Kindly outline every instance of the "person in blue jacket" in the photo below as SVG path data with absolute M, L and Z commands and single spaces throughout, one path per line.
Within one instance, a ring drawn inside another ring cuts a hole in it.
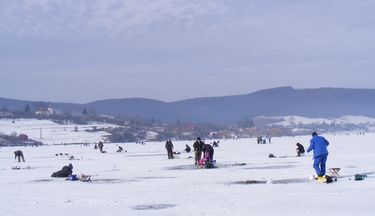
M 318 181 L 320 181 L 325 182 L 326 180 L 325 176 L 326 170 L 326 163 L 328 155 L 328 152 L 327 147 L 329 143 L 324 137 L 320 136 L 318 136 L 317 132 L 313 132 L 312 135 L 313 138 L 310 141 L 310 145 L 308 149 L 307 148 L 307 152 L 309 152 L 313 150 L 314 154 L 313 159 L 314 157 L 314 162 L 313 166 L 318 176 Z

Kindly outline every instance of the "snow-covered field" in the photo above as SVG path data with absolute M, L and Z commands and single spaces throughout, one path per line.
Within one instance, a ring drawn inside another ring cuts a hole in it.
M 371 126 L 375 125 L 375 118 L 368 117 L 364 116 L 353 116 L 345 115 L 347 116 L 342 116 L 339 118 L 310 118 L 299 116 L 290 116 L 270 117 L 260 116 L 259 119 L 267 120 L 272 123 L 267 124 L 267 126 L 280 126 L 287 127 L 301 125 L 317 125 L 328 124 L 345 125 L 351 124 L 358 125 L 366 125 Z
M 108 124 L 98 123 L 94 123 L 87 125 L 75 125 L 73 124 L 63 125 L 55 123 L 50 120 L 22 119 L 18 119 L 14 121 L 14 123 L 12 119 L 0 119 L 0 132 L 9 135 L 13 133 L 20 134 L 26 134 L 30 138 L 34 140 L 42 142 L 47 145 L 55 144 L 74 143 L 90 143 L 97 142 L 104 139 L 104 136 L 109 135 L 108 133 L 102 131 L 94 132 L 85 132 L 86 128 L 90 130 L 94 127 L 100 128 L 117 127 L 117 126 Z M 77 126 L 78 131 L 75 131 Z
M 275 215 L 373 215 L 375 210 L 374 200 L 375 196 L 375 134 L 353 135 L 328 135 L 324 136 L 330 141 L 328 167 L 340 167 L 343 177 L 338 182 L 330 184 L 320 184 L 308 179 L 313 173 L 311 155 L 299 158 L 295 157 L 295 143 L 300 142 L 307 147 L 310 137 L 289 137 L 273 138 L 272 144 L 257 145 L 255 139 L 221 140 L 219 148 L 214 148 L 218 169 L 198 169 L 193 166 L 193 153 L 182 153 L 179 159 L 168 160 L 163 143 L 129 144 L 105 144 L 104 149 L 109 153 L 101 154 L 91 146 L 51 146 L 14 148 L 10 147 L 0 149 L 0 215 L 125 215 Z M 93 175 L 91 183 L 52 178 L 51 173 L 72 162 L 76 174 L 84 173 Z M 24 152 L 26 163 L 20 163 L 22 167 L 31 169 L 11 170 L 12 166 L 20 165 L 14 161 L 13 152 L 18 149 Z M 268 184 L 236 184 L 237 181 L 260 180 L 268 181 Z M 176 151 L 183 151 L 185 144 L 192 145 L 192 141 L 174 142 Z M 368 173 L 368 178 L 363 181 L 354 181 L 353 176 L 357 173 Z M 56 153 L 69 153 L 79 160 L 68 160 L 68 156 L 55 156 Z M 124 153 L 116 153 L 117 145 L 123 146 L 128 152 Z M 273 153 L 278 158 L 268 158 L 268 153 Z M 239 163 L 247 163 L 243 166 L 238 166 Z

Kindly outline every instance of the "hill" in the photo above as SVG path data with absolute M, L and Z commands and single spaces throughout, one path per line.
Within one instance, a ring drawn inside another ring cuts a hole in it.
M 345 115 L 358 115 L 371 117 L 375 117 L 375 89 L 322 88 L 314 89 L 295 89 L 291 87 L 281 87 L 258 91 L 250 94 L 230 96 L 197 98 L 171 102 L 165 102 L 157 100 L 139 98 L 117 99 L 111 99 L 93 102 L 85 104 L 62 103 L 25 101 L 0 98 L 0 107 L 5 106 L 10 109 L 17 109 L 22 110 L 28 104 L 32 104 L 34 108 L 41 103 L 49 104 L 55 108 L 64 110 L 68 110 L 79 113 L 85 108 L 94 110 L 99 114 L 128 117 L 139 117 L 149 119 L 153 119 L 166 122 L 173 122 L 177 120 L 192 122 L 202 122 L 222 124 L 234 123 L 249 118 L 260 116 L 284 116 L 295 115 L 316 118 L 320 117 L 329 118 L 329 117 L 336 118 Z

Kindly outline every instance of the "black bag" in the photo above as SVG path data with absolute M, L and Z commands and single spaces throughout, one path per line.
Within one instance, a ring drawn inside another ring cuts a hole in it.
M 215 168 L 214 164 L 212 162 L 208 161 L 207 163 L 206 161 L 205 168 L 210 169 L 211 168 Z
M 327 180 L 326 183 L 334 183 L 332 182 L 337 181 L 337 179 L 335 179 L 331 176 L 327 175 L 325 176 Z

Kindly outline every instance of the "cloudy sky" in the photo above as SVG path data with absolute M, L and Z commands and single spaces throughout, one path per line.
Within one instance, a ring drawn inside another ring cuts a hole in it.
M 375 88 L 374 76 L 375 72 L 375 0 L 287 0 L 136 0 L 0 0 L 0 97 L 35 100 L 70 102 L 87 102 L 99 99 L 141 97 L 171 101 L 195 97 L 217 96 L 249 93 L 257 90 L 281 86 L 292 86 L 298 88 L 333 87 Z

